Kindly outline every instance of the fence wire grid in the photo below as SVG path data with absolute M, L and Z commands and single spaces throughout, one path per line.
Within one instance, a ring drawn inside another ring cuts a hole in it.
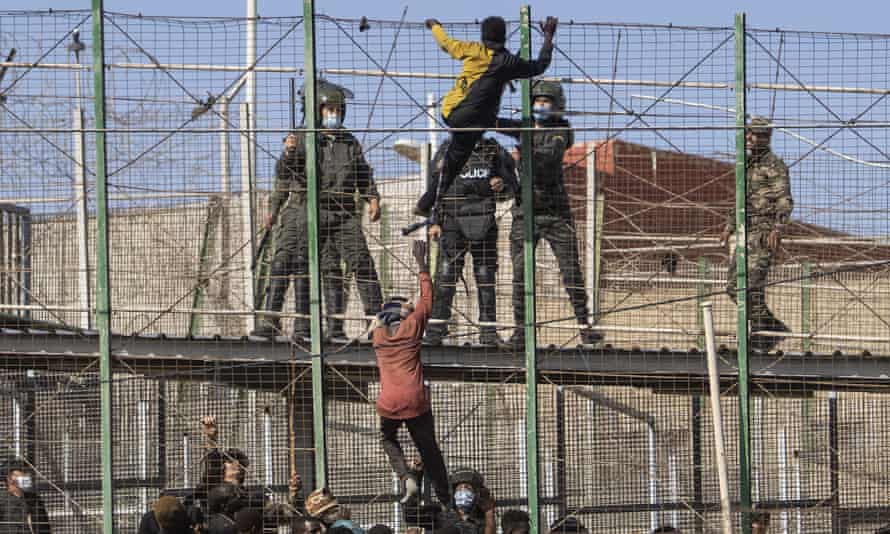
M 781 533 L 871 533 L 890 522 L 886 366 L 888 360 L 890 236 L 890 73 L 888 36 L 750 29 L 743 22 L 716 28 L 570 21 L 559 25 L 551 65 L 538 79 L 562 86 L 566 101 L 559 134 L 571 140 L 547 173 L 538 130 L 529 163 L 517 129 L 492 128 L 446 199 L 441 239 L 400 231 L 416 221 L 415 203 L 437 178 L 442 147 L 451 137 L 441 106 L 462 65 L 440 49 L 417 13 L 406 10 L 401 20 L 343 19 L 312 13 L 313 38 L 306 38 L 307 17 L 225 19 L 156 17 L 99 11 L 13 11 L 0 13 L 0 162 L 0 455 L 32 473 L 47 525 L 34 533 L 135 532 L 161 494 L 207 508 L 207 464 L 236 448 L 246 457 L 243 491 L 262 493 L 266 532 L 287 532 L 308 494 L 324 483 L 359 527 L 387 524 L 398 533 L 423 523 L 401 499 L 403 488 L 381 448 L 377 401 L 381 381 L 367 329 L 382 305 L 392 296 L 419 297 L 411 240 L 427 240 L 435 298 L 422 352 L 438 441 L 449 469 L 476 468 L 494 499 L 497 528 L 508 509 L 534 514 L 539 531 L 648 533 L 670 525 L 683 532 L 723 532 L 714 422 L 709 387 L 704 302 L 713 312 L 732 531 L 750 532 L 752 517 Z M 285 136 L 317 133 L 321 169 L 316 232 L 310 230 L 305 199 L 292 192 L 285 207 L 277 205 Z M 347 89 L 343 132 L 304 124 L 302 102 L 307 76 Z M 534 272 L 524 272 L 523 208 L 518 200 L 526 168 L 535 169 Z M 740 143 L 743 120 L 767 119 L 774 163 L 764 172 L 759 153 Z M 519 80 L 505 89 L 498 117 L 522 121 L 525 89 Z M 94 49 L 104 50 L 104 128 L 97 126 Z M 478 41 L 481 23 L 444 21 L 443 29 L 456 40 Z M 108 272 L 111 307 L 107 330 L 97 319 L 100 274 Z M 507 49 L 519 52 L 524 28 L 519 13 L 507 14 Z M 535 306 L 536 349 L 524 345 L 526 290 Z M 730 286 L 736 255 L 748 264 L 739 302 Z M 0 503 L 1 526 L 17 500 L 10 477 Z M 536 23 L 530 29 L 532 58 L 544 41 Z M 406 428 L 398 432 L 409 459 L 417 455 Z M 101 13 L 105 40 L 95 42 L 93 13 Z M 434 494 L 426 479 L 419 508 L 429 510 Z M 320 306 L 321 339 L 310 328 L 314 306 Z M 105 132 L 104 174 L 97 156 L 98 132 Z M 103 489 L 103 465 L 111 468 L 113 495 Z M 303 68 L 307 49 L 315 54 L 315 71 Z M 113 369 L 110 382 L 100 378 L 103 359 Z M 107 184 L 107 208 L 96 197 L 100 184 Z M 102 413 L 110 413 L 111 433 L 101 432 Z M 763 175 L 774 188 L 761 203 Z M 303 482 L 295 497 L 289 485 L 294 474 Z M 98 241 L 107 240 L 107 259 L 96 253 Z M 728 232 L 739 217 L 747 232 Z

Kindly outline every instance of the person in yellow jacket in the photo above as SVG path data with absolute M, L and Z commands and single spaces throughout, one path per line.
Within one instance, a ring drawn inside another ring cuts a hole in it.
M 495 126 L 504 87 L 512 80 L 537 76 L 547 69 L 551 61 L 553 45 L 552 41 L 558 22 L 555 17 L 548 17 L 541 25 L 544 41 L 536 60 L 525 60 L 505 49 L 506 35 L 506 24 L 503 18 L 492 16 L 483 20 L 481 27 L 481 42 L 457 40 L 449 37 L 437 19 L 427 19 L 426 25 L 431 31 L 438 45 L 453 58 L 463 62 L 463 68 L 454 86 L 444 98 L 442 104 L 442 117 L 449 128 L 479 128 L 474 131 L 452 131 L 452 139 L 444 158 L 437 190 L 427 192 L 417 203 L 417 213 L 425 215 L 430 213 L 431 237 L 436 238 L 437 208 L 439 204 L 438 191 L 446 191 L 467 162 L 474 148 L 483 135 L 484 130 Z

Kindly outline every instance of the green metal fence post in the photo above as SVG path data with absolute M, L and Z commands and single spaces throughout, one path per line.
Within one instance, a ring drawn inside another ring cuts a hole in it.
M 92 0 L 92 38 L 94 97 L 96 160 L 95 165 L 96 221 L 96 325 L 99 333 L 100 377 L 100 421 L 103 525 L 102 534 L 112 534 L 114 528 L 112 418 L 112 378 L 110 352 L 111 317 L 108 209 L 106 162 L 104 47 L 104 9 L 103 0 Z
M 737 326 L 739 382 L 738 392 L 739 398 L 739 491 L 742 516 L 742 533 L 747 534 L 751 533 L 750 516 L 752 502 L 751 495 L 750 434 L 750 407 L 748 353 L 747 286 L 747 247 L 746 220 L 747 216 L 745 127 L 746 115 L 746 24 L 744 12 L 735 15 L 735 81 L 736 103 L 736 209 L 736 239 L 735 248 L 737 275 Z
M 530 518 L 530 534 L 538 534 L 540 517 L 538 498 L 538 423 L 537 411 L 538 407 L 536 353 L 536 324 L 534 211 L 532 149 L 532 136 L 530 131 L 522 131 L 521 136 L 521 178 L 524 246 L 524 262 L 525 342 L 527 402 L 526 423 L 526 446 L 528 511 Z M 527 60 L 531 58 L 531 47 L 530 6 L 521 6 L 520 14 L 521 56 Z M 531 127 L 531 82 L 527 78 L 521 81 L 522 113 L 523 127 L 527 128 Z
M 316 102 L 316 56 L 315 37 L 314 0 L 303 0 L 304 54 L 304 82 L 306 145 L 307 208 L 310 288 L 310 317 L 313 407 L 313 426 L 315 457 L 315 487 L 327 486 L 324 385 L 324 370 L 321 310 L 321 289 L 319 259 L 319 234 L 317 155 L 317 132 L 318 122 Z
M 803 262 L 802 271 L 803 276 L 801 282 L 801 334 L 810 334 L 811 328 L 811 264 L 808 262 Z M 810 351 L 811 341 L 808 337 L 802 339 L 802 351 Z

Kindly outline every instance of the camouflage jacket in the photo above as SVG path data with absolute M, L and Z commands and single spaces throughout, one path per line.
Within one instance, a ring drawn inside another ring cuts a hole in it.
M 543 124 L 548 127 L 565 127 L 565 130 L 535 130 L 532 135 L 533 157 L 532 155 L 533 168 L 534 210 L 537 215 L 548 215 L 571 216 L 570 205 L 564 181 L 564 155 L 574 142 L 574 135 L 569 122 L 564 119 L 557 119 Z M 497 128 L 522 128 L 522 121 L 498 118 Z M 517 131 L 504 132 L 504 134 L 519 139 L 521 132 Z M 515 207 L 521 206 L 521 191 L 517 189 Z M 520 158 L 520 168 L 526 163 Z
M 747 209 L 749 230 L 766 229 L 771 229 L 777 225 L 786 224 L 789 220 L 793 207 L 793 201 L 788 170 L 783 161 L 771 150 L 758 157 L 750 157 L 747 166 Z M 733 214 L 727 226 L 728 231 L 735 231 L 736 222 Z

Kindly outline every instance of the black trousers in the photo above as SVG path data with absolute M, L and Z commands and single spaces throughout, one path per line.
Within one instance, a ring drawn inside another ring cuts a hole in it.
M 446 192 L 469 159 L 476 145 L 483 136 L 484 130 L 465 132 L 451 132 L 451 141 L 444 156 L 438 190 L 432 192 L 435 196 L 434 205 L 438 206 L 437 191 Z M 478 115 L 459 108 L 451 112 L 448 118 L 443 119 L 450 128 L 490 128 L 495 126 L 494 121 L 483 121 L 479 119 Z
M 381 444 L 395 473 L 402 479 L 410 473 L 397 435 L 399 429 L 403 424 L 407 426 L 410 435 L 421 457 L 424 467 L 424 473 L 431 481 L 437 497 L 441 503 L 446 504 L 450 502 L 450 492 L 447 471 L 442 454 L 436 439 L 434 420 L 431 409 L 425 413 L 412 419 L 399 420 L 382 417 L 380 422 L 381 434 Z
M 456 217 L 444 216 L 441 221 L 442 231 L 437 266 L 437 273 L 431 319 L 449 320 L 451 316 L 451 308 L 456 292 L 457 282 L 463 272 L 467 252 L 471 254 L 477 290 L 479 310 L 478 318 L 480 322 L 493 322 L 497 321 L 496 308 L 496 275 L 498 268 L 497 245 L 498 229 L 496 224 L 492 224 L 481 240 L 470 239 L 464 233 Z M 446 323 L 430 324 L 426 331 L 443 336 L 448 332 Z M 495 326 L 480 327 L 481 331 L 495 331 Z

